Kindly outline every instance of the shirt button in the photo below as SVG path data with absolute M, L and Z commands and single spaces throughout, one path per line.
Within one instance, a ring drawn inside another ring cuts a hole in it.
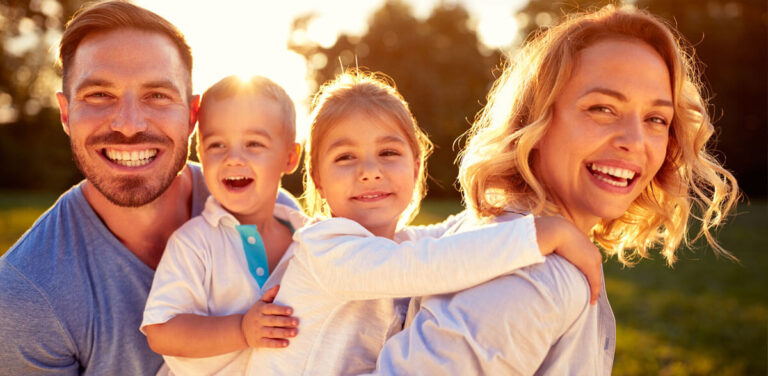
M 256 240 L 254 236 L 250 236 L 247 238 L 247 242 L 250 244 L 255 244 L 256 242 Z
M 258 267 L 256 270 L 257 277 L 258 276 L 263 276 L 265 273 L 264 269 L 262 267 Z

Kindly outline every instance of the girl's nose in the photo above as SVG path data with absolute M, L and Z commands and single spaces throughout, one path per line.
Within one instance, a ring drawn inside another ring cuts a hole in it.
M 378 163 L 371 159 L 367 159 L 361 163 L 360 180 L 364 182 L 372 181 L 381 179 L 381 171 L 379 167 Z

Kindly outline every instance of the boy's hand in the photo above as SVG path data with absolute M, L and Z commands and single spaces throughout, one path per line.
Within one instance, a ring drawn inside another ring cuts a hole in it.
M 260 300 L 252 306 L 244 316 L 241 322 L 241 330 L 249 347 L 262 347 L 281 348 L 289 346 L 289 342 L 286 338 L 295 337 L 297 333 L 298 319 L 291 316 L 292 312 L 292 308 L 272 303 L 279 290 L 279 284 L 265 292 Z
M 564 218 L 556 216 L 546 216 L 535 219 L 537 238 L 542 255 L 547 255 L 553 251 L 574 265 L 586 276 L 590 289 L 590 304 L 595 304 L 600 293 L 602 282 L 602 255 L 599 250 L 584 233 L 578 230 L 574 224 Z

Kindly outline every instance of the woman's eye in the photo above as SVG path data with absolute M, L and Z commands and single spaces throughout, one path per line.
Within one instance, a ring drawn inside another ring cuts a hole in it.
M 658 116 L 653 116 L 649 118 L 648 117 L 648 121 L 661 125 L 667 126 L 669 124 L 666 118 Z
M 613 114 L 614 112 L 610 107 L 602 105 L 593 105 L 588 108 L 588 111 L 595 113 L 602 114 Z

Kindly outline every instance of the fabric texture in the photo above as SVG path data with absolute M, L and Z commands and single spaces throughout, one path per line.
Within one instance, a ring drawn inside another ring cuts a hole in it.
M 180 227 L 170 238 L 157 270 L 147 302 L 141 327 L 164 323 L 179 314 L 186 313 L 208 316 L 222 316 L 245 313 L 262 296 L 263 292 L 279 283 L 292 252 L 290 246 L 273 272 L 269 273 L 263 288 L 250 272 L 241 237 L 236 227 L 241 226 L 237 219 L 223 208 L 214 197 L 210 196 L 201 215 L 192 219 Z M 204 358 L 164 357 L 172 374 L 184 375 L 241 374 L 246 369 L 252 349 Z M 273 213 L 274 217 L 290 223 L 293 228 L 301 228 L 307 220 L 299 211 L 277 203 Z
M 395 241 L 375 236 L 356 222 L 343 218 L 332 218 L 306 227 L 295 234 L 296 248 L 286 270 L 276 302 L 291 306 L 300 321 L 298 334 L 287 349 L 261 349 L 254 353 L 248 374 L 310 375 L 353 375 L 373 371 L 378 354 L 386 339 L 401 330 L 409 296 L 420 294 L 439 294 L 467 288 L 518 268 L 544 261 L 538 249 L 533 218 L 529 216 L 518 221 L 490 225 L 449 237 L 437 239 L 459 220 L 453 217 L 441 225 L 422 228 L 409 228 L 396 234 Z M 478 244 L 487 245 L 478 249 Z
M 453 294 L 427 296 L 412 300 L 406 329 L 389 339 L 382 349 L 374 375 L 436 375 L 441 374 L 474 375 L 610 375 L 613 361 L 615 345 L 615 320 L 603 285 L 596 306 L 589 305 L 589 287 L 583 274 L 574 266 L 558 255 L 548 255 L 545 262 L 517 270 L 510 274 Z M 462 232 L 474 228 L 474 223 L 468 221 L 452 230 Z M 501 222 L 518 216 L 511 214 L 497 218 Z
M 4 374 L 41 375 L 45 374 L 124 375 L 153 375 L 163 363 L 162 357 L 151 351 L 144 336 L 139 330 L 143 310 L 154 274 L 153 270 L 137 258 L 110 232 L 90 206 L 83 195 L 82 182 L 62 195 L 8 251 L 0 260 L 0 367 Z M 201 214 L 208 193 L 198 164 L 188 163 L 193 179 L 191 215 Z M 279 201 L 295 205 L 295 200 L 283 193 Z

